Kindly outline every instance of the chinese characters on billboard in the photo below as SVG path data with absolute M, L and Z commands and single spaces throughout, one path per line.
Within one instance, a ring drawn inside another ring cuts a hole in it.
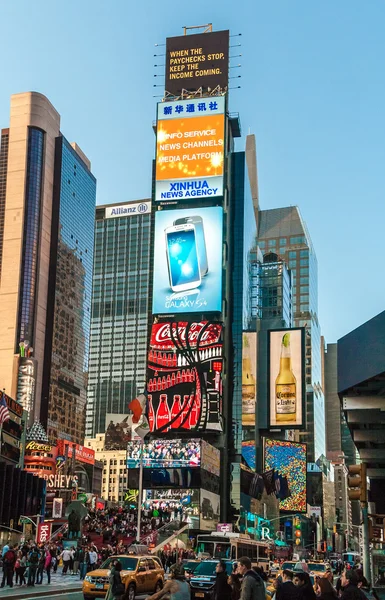
M 273 469 L 283 476 L 287 478 L 290 496 L 280 502 L 280 510 L 300 512 L 306 512 L 306 478 L 307 474 L 306 467 L 306 444 L 297 443 L 285 441 L 265 439 L 265 471 Z
M 218 86 L 226 91 L 228 84 L 229 56 L 229 30 L 211 32 L 167 38 L 166 43 L 166 73 L 165 88 L 168 93 L 175 96 L 181 95 L 182 90 L 197 90 L 201 87 L 203 92 L 212 91 Z
M 192 99 L 158 104 L 156 167 L 156 185 L 155 200 L 165 203 L 175 202 L 182 200 L 198 200 L 223 196 L 224 143 L 225 125 L 225 97 L 219 97 Z
M 197 323 L 177 322 L 155 323 L 152 327 L 147 366 L 147 387 L 148 397 L 147 416 L 151 432 L 164 433 L 170 430 L 221 431 L 222 374 L 222 324 L 205 321 Z
M 174 440 L 156 440 L 144 443 L 142 447 L 142 441 L 132 441 L 127 443 L 127 468 L 138 468 L 140 465 L 140 455 L 141 449 L 143 446 L 143 467 L 148 468 L 171 468 L 194 467 L 200 466 L 201 451 L 200 448 L 200 440 L 196 439 L 185 441 L 176 439 Z
M 221 207 L 202 208 L 178 210 L 157 211 L 155 221 L 153 299 L 152 314 L 171 314 L 221 312 L 222 306 L 222 257 L 223 211 Z
M 270 427 L 295 428 L 303 426 L 303 397 L 305 392 L 304 379 L 304 342 L 303 329 L 286 329 L 282 330 L 269 332 L 269 348 L 270 368 L 269 379 L 270 401 Z
M 242 426 L 255 426 L 256 409 L 257 374 L 256 376 L 257 362 L 257 332 L 243 332 L 242 365 Z

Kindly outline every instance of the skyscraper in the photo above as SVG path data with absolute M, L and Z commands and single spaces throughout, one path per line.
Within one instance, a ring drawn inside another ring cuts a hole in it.
M 105 432 L 105 422 L 106 414 L 113 413 L 128 414 L 127 406 L 137 393 L 145 388 L 149 282 L 149 267 L 151 208 L 151 200 L 142 200 L 135 203 L 100 206 L 96 208 L 94 274 L 93 283 L 89 382 L 87 401 L 86 437 L 95 438 L 96 434 Z
M 322 386 L 321 349 L 321 337 L 318 319 L 318 271 L 316 255 L 306 225 L 302 219 L 297 206 L 265 210 L 260 211 L 258 243 L 264 255 L 272 253 L 285 262 L 291 272 L 292 286 L 293 318 L 293 326 L 306 328 L 306 431 L 299 433 L 300 441 L 307 443 L 308 462 L 314 462 L 322 455 L 326 455 L 325 430 L 325 417 L 324 394 Z
M 90 163 L 76 144 L 70 145 L 60 132 L 60 116 L 45 96 L 34 92 L 12 95 L 9 128 L 2 131 L 0 157 L 0 377 L 1 385 L 28 409 L 30 424 L 36 418 L 42 421 L 51 437 L 63 437 L 75 442 L 82 442 L 84 428 L 93 251 L 93 223 L 96 194 L 96 181 L 90 170 Z

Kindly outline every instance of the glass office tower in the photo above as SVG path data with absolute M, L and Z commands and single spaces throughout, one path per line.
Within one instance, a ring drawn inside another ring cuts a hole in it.
M 56 139 L 55 170 L 51 250 L 51 265 L 49 281 L 49 296 L 47 316 L 45 360 L 43 376 L 43 399 L 48 398 L 48 403 L 43 401 L 41 410 L 47 409 L 47 431 L 50 439 L 64 438 L 79 444 L 83 444 L 85 425 L 85 413 L 88 371 L 88 360 L 91 306 L 94 237 L 94 216 L 96 196 L 96 181 L 90 170 L 90 164 L 78 148 L 74 149 L 64 137 L 60 136 Z
M 150 221 L 150 201 L 146 200 L 142 202 L 96 207 L 94 274 L 93 280 L 89 384 L 87 398 L 86 437 L 94 437 L 99 433 L 104 433 L 106 414 L 128 414 L 128 403 L 145 388 L 149 284 Z
M 298 207 L 292 206 L 278 209 L 262 210 L 260 214 L 258 244 L 265 256 L 272 252 L 286 263 L 291 272 L 292 286 L 293 326 L 306 327 L 306 431 L 298 433 L 300 441 L 307 442 L 308 462 L 314 462 L 322 455 L 326 455 L 325 428 L 325 404 L 322 383 L 321 344 L 321 337 L 318 319 L 318 269 L 316 255 L 306 225 L 302 219 Z

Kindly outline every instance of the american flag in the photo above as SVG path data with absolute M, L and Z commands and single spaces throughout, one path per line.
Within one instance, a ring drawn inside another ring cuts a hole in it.
M 0 403 L 0 425 L 10 419 L 10 416 L 7 404 L 4 396 L 2 393 Z

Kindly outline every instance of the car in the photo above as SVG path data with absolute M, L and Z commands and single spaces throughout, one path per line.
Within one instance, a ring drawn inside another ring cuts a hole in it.
M 137 594 L 147 594 L 157 592 L 162 589 L 164 582 L 164 570 L 158 558 L 151 556 L 120 555 L 110 557 L 102 564 L 100 568 L 90 572 L 85 577 L 82 588 L 84 600 L 91 600 L 95 598 L 105 598 L 109 587 L 109 579 L 110 571 L 115 561 L 119 560 L 123 567 L 121 575 L 126 591 L 129 600 L 134 600 Z
M 216 567 L 219 561 L 220 560 L 204 560 L 199 563 L 190 577 L 191 600 L 211 600 L 216 578 Z M 230 575 L 233 571 L 238 562 L 235 561 L 225 561 L 227 573 Z
M 182 565 L 185 571 L 185 575 L 187 580 L 189 580 L 197 567 L 200 563 L 202 561 L 198 560 L 184 559 L 182 561 Z

